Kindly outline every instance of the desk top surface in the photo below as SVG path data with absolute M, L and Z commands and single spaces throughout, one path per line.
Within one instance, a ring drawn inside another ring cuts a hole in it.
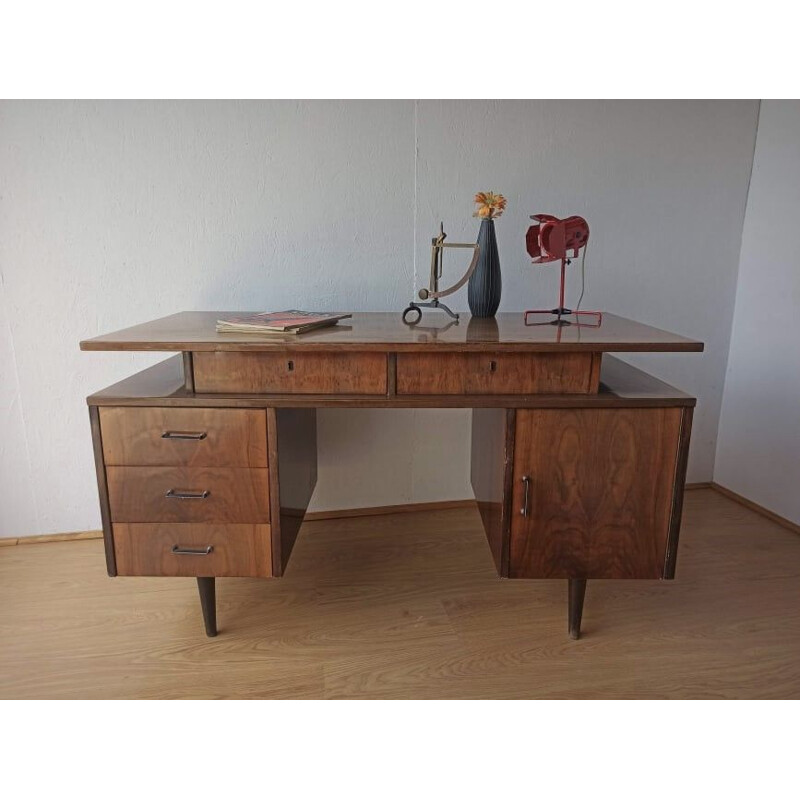
M 374 312 L 358 313 L 334 326 L 296 335 L 278 334 L 246 334 L 216 333 L 215 324 L 220 315 L 234 312 L 182 312 L 80 342 L 81 350 L 104 351 L 262 351 L 296 349 L 341 351 L 345 350 L 397 352 L 422 350 L 543 352 L 547 351 L 628 352 L 700 352 L 704 343 L 611 314 L 604 314 L 600 327 L 578 326 L 524 325 L 522 313 L 502 313 L 490 319 L 472 318 L 465 314 L 456 324 L 437 312 L 426 313 L 418 325 L 404 325 L 399 312 Z

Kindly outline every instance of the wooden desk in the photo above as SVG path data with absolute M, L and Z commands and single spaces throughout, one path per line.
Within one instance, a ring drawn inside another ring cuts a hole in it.
M 80 343 L 83 350 L 175 351 L 181 354 L 88 397 L 109 575 L 164 575 L 197 577 L 207 635 L 216 635 L 214 581 L 217 576 L 278 577 L 283 573 L 316 482 L 316 407 L 467 407 L 473 410 L 471 478 L 491 552 L 500 578 L 567 578 L 569 590 L 569 634 L 578 639 L 587 578 L 674 578 L 694 398 L 610 356 L 611 352 L 702 351 L 702 343 L 608 314 L 600 327 L 524 326 L 521 314 L 499 314 L 496 319 L 465 319 L 456 325 L 429 314 L 423 325 L 405 326 L 396 313 L 362 313 L 334 327 L 296 336 L 217 334 L 213 328 L 220 312 L 185 312 Z

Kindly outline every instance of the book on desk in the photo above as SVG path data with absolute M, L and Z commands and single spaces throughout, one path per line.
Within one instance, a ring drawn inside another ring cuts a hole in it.
M 253 333 L 276 334 L 298 334 L 337 324 L 340 320 L 349 318 L 353 315 L 349 313 L 315 312 L 303 311 L 293 309 L 279 312 L 260 312 L 244 314 L 228 315 L 217 319 L 216 328 L 217 333 Z

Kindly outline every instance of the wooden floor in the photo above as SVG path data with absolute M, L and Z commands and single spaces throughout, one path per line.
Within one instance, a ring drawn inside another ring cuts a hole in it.
M 219 579 L 218 590 L 220 636 L 205 638 L 194 581 L 185 579 L 106 578 L 101 540 L 0 547 L 0 698 L 800 698 L 800 537 L 709 489 L 687 492 L 676 581 L 670 582 L 589 581 L 581 641 L 567 638 L 566 581 L 510 581 L 497 579 L 476 511 L 464 509 L 305 523 L 284 579 Z

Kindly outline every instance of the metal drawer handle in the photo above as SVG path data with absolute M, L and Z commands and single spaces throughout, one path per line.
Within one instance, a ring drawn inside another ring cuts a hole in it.
M 522 476 L 522 481 L 525 487 L 524 494 L 524 501 L 523 506 L 520 510 L 521 515 L 525 516 L 525 517 L 529 516 L 529 492 L 531 480 L 530 476 Z
M 207 436 L 207 432 L 192 432 L 170 431 L 165 431 L 160 438 L 165 439 L 194 440 L 204 440 Z
M 210 490 L 204 490 L 201 492 L 184 491 L 171 489 L 166 492 L 165 497 L 167 498 L 184 500 L 185 499 L 189 500 L 194 499 L 205 499 L 210 496 Z
M 204 548 L 183 548 L 176 544 L 172 549 L 172 554 L 183 555 L 190 555 L 203 556 L 211 554 L 213 551 L 213 546 L 209 545 Z

